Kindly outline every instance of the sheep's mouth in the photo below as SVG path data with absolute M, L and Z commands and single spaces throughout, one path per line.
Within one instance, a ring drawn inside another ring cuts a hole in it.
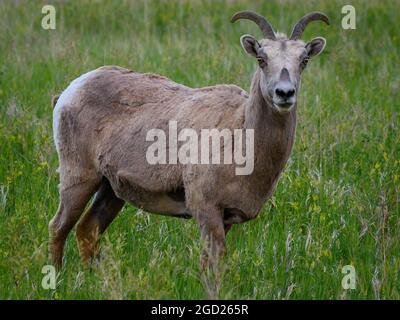
M 280 103 L 276 103 L 274 102 L 273 104 L 276 110 L 282 113 L 286 113 L 291 111 L 293 109 L 294 103 L 286 103 L 288 102 Z

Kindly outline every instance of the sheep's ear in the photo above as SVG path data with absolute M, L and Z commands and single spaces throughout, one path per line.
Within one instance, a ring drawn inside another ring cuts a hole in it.
M 250 35 L 242 35 L 240 39 L 241 44 L 246 53 L 254 57 L 256 57 L 259 49 L 261 47 L 257 40 L 252 36 Z
M 311 41 L 306 44 L 306 48 L 308 56 L 310 57 L 315 56 L 321 53 L 325 47 L 326 43 L 326 41 L 325 39 L 321 37 L 318 37 L 311 40 Z

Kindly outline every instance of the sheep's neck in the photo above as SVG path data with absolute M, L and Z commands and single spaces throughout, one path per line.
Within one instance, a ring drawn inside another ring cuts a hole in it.
M 254 165 L 254 171 L 250 178 L 256 177 L 261 192 L 270 193 L 270 189 L 283 169 L 289 157 L 293 145 L 296 123 L 296 106 L 289 114 L 280 114 L 273 109 L 270 102 L 265 100 L 261 93 L 260 86 L 260 70 L 258 70 L 253 77 L 249 99 L 245 109 L 245 121 L 244 125 L 246 129 L 254 129 L 254 154 L 255 158 Z

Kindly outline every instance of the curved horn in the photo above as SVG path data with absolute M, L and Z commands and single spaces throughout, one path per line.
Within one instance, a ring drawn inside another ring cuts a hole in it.
M 293 29 L 292 33 L 290 37 L 290 40 L 295 40 L 299 39 L 307 26 L 310 22 L 319 20 L 325 22 L 328 26 L 329 24 L 329 19 L 325 14 L 318 12 L 311 12 L 301 18 L 296 24 Z
M 275 32 L 274 31 L 270 23 L 262 16 L 254 12 L 250 11 L 241 11 L 236 13 L 232 16 L 231 21 L 232 23 L 240 19 L 246 19 L 250 20 L 254 22 L 258 25 L 262 32 L 264 37 L 268 39 L 275 40 L 276 40 Z

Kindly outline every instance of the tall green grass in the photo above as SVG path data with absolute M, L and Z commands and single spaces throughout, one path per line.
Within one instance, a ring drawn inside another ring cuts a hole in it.
M 65 254 L 65 267 L 57 277 L 57 290 L 44 290 L 41 285 L 43 266 L 49 263 L 47 256 L 47 226 L 58 205 L 57 155 L 53 146 L 51 96 L 61 92 L 73 78 L 102 65 L 116 64 L 141 72 L 156 72 L 193 87 L 232 82 L 248 90 L 255 62 L 243 53 L 238 38 L 246 32 L 261 37 L 258 27 L 250 22 L 229 23 L 230 16 L 237 10 L 252 9 L 264 14 L 278 30 L 289 33 L 294 23 L 306 12 L 316 10 L 325 12 L 331 19 L 331 27 L 316 22 L 308 27 L 303 39 L 309 40 L 316 35 L 327 38 L 326 52 L 312 61 L 304 74 L 298 113 L 299 118 L 295 146 L 290 160 L 274 195 L 256 220 L 232 228 L 227 239 L 228 254 L 225 260 L 225 272 L 221 283 L 220 298 L 249 299 L 400 299 L 400 220 L 399 215 L 400 145 L 399 118 L 400 62 L 399 13 L 397 1 L 351 1 L 357 11 L 357 30 L 341 29 L 341 8 L 347 1 L 79 1 L 6 1 L 0 2 L 0 170 L 0 298 L 35 299 L 88 299 L 203 298 L 207 296 L 199 271 L 199 232 L 194 222 L 147 214 L 127 205 L 102 239 L 102 261 L 97 267 L 86 270 L 80 262 L 74 234 L 69 237 Z M 49 3 L 55 5 L 57 12 L 57 30 L 41 29 L 41 7 Z M 357 273 L 356 290 L 342 289 L 342 266 L 352 264 Z

